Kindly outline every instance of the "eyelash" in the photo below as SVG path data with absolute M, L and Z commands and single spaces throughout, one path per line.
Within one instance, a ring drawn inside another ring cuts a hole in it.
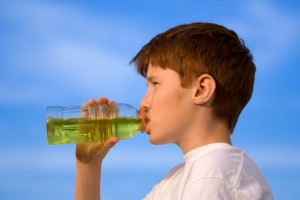
M 156 82 L 150 82 L 148 83 L 147 84 L 148 88 L 150 86 L 148 85 L 155 86 L 159 84 L 160 83 Z

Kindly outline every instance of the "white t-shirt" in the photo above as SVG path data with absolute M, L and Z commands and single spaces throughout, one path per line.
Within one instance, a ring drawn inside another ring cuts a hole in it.
M 251 159 L 242 151 L 228 144 L 222 143 L 214 143 L 193 150 L 184 155 L 185 163 L 175 166 L 159 183 L 153 187 L 152 191 L 146 196 L 144 200 L 226 200 L 242 200 L 246 199 L 261 200 L 272 200 L 273 198 L 270 188 L 259 170 Z

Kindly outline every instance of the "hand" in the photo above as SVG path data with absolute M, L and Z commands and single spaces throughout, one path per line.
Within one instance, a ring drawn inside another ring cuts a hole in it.
M 90 163 L 101 164 L 102 161 L 112 147 L 118 142 L 118 138 L 114 136 L 103 142 L 103 141 L 96 142 L 80 143 L 76 145 L 76 159 L 81 162 L 84 163 Z M 97 105 L 101 105 L 105 104 L 109 107 L 113 108 L 117 108 L 115 102 L 111 101 L 104 97 L 97 99 L 97 101 L 91 98 L 88 102 L 87 105 L 85 103 L 83 106 L 90 106 L 91 107 Z M 87 117 L 88 113 L 85 111 L 83 111 L 82 114 L 83 117 Z

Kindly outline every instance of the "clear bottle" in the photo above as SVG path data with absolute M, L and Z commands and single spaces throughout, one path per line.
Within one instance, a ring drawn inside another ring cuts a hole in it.
M 64 107 L 60 106 L 51 106 L 47 107 L 47 117 L 46 121 L 47 127 L 47 136 L 48 144 L 52 145 L 88 142 L 100 141 L 104 142 L 112 136 L 116 136 L 121 140 L 131 138 L 139 132 L 145 132 L 145 124 L 144 109 L 137 110 L 131 105 L 121 103 L 117 103 L 115 107 L 110 107 L 105 104 L 101 105 L 96 105 L 91 107 L 84 104 L 81 106 Z

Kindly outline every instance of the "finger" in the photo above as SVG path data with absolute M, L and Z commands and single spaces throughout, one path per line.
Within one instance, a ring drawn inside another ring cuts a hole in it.
M 109 101 L 106 97 L 102 97 L 98 99 L 97 102 L 99 104 L 107 104 Z
M 109 107 L 117 107 L 117 105 L 115 101 L 108 101 L 107 104 Z
M 116 137 L 114 136 L 110 138 L 104 143 L 104 144 L 102 148 L 101 156 L 104 158 L 109 151 L 114 145 L 115 147 L 115 144 L 120 140 Z
M 110 138 L 105 142 L 103 146 L 103 151 L 101 152 L 105 153 L 105 152 L 107 153 L 114 145 L 115 147 L 115 145 L 119 140 L 117 137 L 113 136 Z
M 102 105 L 99 108 L 99 113 L 101 117 L 105 118 L 109 118 L 111 111 L 108 106 L 108 104 L 109 100 L 105 97 L 102 97 L 98 99 L 97 102 L 98 105 Z
M 118 144 L 119 139 L 117 138 L 119 137 L 113 136 L 108 140 L 108 143 L 110 143 L 111 147 L 115 145 L 117 142 Z
M 87 110 L 88 106 L 86 103 L 83 103 L 81 107 L 81 116 L 84 117 L 88 117 L 88 108 Z
M 97 101 L 95 99 L 91 99 L 88 101 L 88 105 L 91 107 L 95 105 L 96 103 L 97 105 Z
M 112 117 L 110 118 L 115 118 L 119 116 L 119 109 L 116 102 L 114 101 L 110 101 L 107 103 L 109 107 L 110 107 L 112 111 L 110 116 Z
M 97 159 L 97 155 L 101 152 L 102 146 L 102 142 L 98 141 L 100 142 L 96 142 L 84 143 L 76 144 L 76 158 L 83 163 L 88 163 L 92 161 L 93 160 Z

